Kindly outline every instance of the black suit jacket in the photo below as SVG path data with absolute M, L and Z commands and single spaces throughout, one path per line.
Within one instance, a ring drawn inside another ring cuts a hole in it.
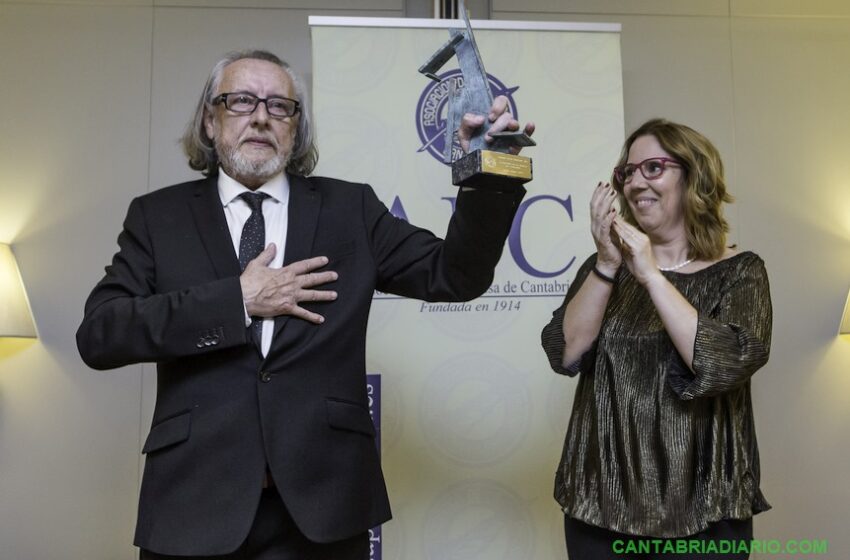
M 142 450 L 147 454 L 141 491 L 135 545 L 169 555 L 216 555 L 234 551 L 243 541 L 252 525 L 267 464 L 297 525 L 307 537 L 320 543 L 338 540 L 360 533 L 392 517 L 367 405 L 365 373 L 365 341 L 367 320 L 374 290 L 434 301 L 455 301 L 475 298 L 488 288 L 523 190 L 513 194 L 477 191 L 461 192 L 444 241 L 391 215 L 369 186 L 324 178 L 291 177 L 285 264 L 313 256 L 326 255 L 340 279 L 327 287 L 338 291 L 338 300 L 302 305 L 323 314 L 326 320 L 321 326 L 288 316 L 277 317 L 271 349 L 264 360 L 258 352 L 245 325 L 239 267 L 218 195 L 215 177 L 165 188 L 132 200 L 119 240 L 119 251 L 87 302 L 76 342 L 84 361 L 96 370 L 142 362 L 157 362 L 157 397 L 151 430 Z

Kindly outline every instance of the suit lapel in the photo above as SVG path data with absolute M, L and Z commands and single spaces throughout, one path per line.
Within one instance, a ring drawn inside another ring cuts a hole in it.
M 198 183 L 193 197 L 190 202 L 191 209 L 196 226 L 207 253 L 219 278 L 239 276 L 240 270 L 237 256 L 234 249 L 218 192 L 216 176 L 212 176 Z
M 287 235 L 283 266 L 311 257 L 321 203 L 321 196 L 309 179 L 300 176 L 288 175 L 290 186 L 288 209 Z M 290 315 L 285 315 L 276 317 L 273 344 L 277 339 L 280 332 L 288 321 Z

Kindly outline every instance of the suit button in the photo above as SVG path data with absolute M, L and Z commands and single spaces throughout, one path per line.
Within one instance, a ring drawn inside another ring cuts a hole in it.
M 271 381 L 272 376 L 271 373 L 267 372 L 268 371 L 264 371 L 260 373 L 260 379 L 263 383 L 267 383 Z

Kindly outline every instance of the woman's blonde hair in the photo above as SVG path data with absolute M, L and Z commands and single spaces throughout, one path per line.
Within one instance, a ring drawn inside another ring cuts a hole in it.
M 726 235 L 730 229 L 723 215 L 722 204 L 732 202 L 733 198 L 727 191 L 722 160 L 716 147 L 704 136 L 690 127 L 663 119 L 652 119 L 643 124 L 629 136 L 625 143 L 617 165 L 625 165 L 631 145 L 639 138 L 645 136 L 653 136 L 667 153 L 682 165 L 683 175 L 685 225 L 690 258 L 705 260 L 716 260 L 722 257 L 726 246 Z M 621 214 L 630 224 L 638 225 L 624 197 L 623 184 L 614 176 L 611 183 L 619 194 Z

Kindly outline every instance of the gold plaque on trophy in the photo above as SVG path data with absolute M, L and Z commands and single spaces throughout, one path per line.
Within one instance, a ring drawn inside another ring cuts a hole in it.
M 527 157 L 488 150 L 476 150 L 454 162 L 452 166 L 452 184 L 459 186 L 479 187 L 483 184 L 495 190 L 509 190 L 532 179 L 532 159 Z

